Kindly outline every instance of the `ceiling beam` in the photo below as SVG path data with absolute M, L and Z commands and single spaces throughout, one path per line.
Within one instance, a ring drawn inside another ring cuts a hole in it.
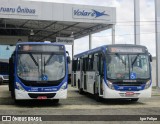
M 18 26 L 21 27 L 21 28 L 25 26 L 24 25 L 28 23 L 30 20 L 25 21 L 22 25 Z
M 40 39 L 39 41 L 42 41 L 47 38 L 53 36 L 51 35 L 55 35 L 62 31 L 70 28 L 80 23 L 76 23 L 72 25 L 70 25 L 59 30 L 55 32 L 54 32 L 51 34 L 45 37 Z
M 43 29 L 45 29 L 57 23 L 57 21 L 54 22 L 44 27 Z M 34 33 L 36 34 L 42 31 L 43 30 L 40 30 L 38 31 Z M 34 29 L 33 28 L 33 30 L 34 30 Z

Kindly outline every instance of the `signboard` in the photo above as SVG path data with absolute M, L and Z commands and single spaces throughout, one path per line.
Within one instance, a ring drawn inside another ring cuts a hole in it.
M 5 14 L 3 15 L 8 14 L 13 15 L 11 14 L 16 15 L 26 15 L 30 16 L 33 15 L 37 15 L 35 7 L 29 6 L 30 7 L 23 6 L 19 6 L 21 5 L 17 6 L 13 7 L 14 6 L 1 6 L 0 4 L 0 14 Z
M 56 42 L 60 44 L 69 45 L 73 45 L 74 43 L 74 38 L 68 37 L 56 37 Z
M 98 9 L 94 9 L 82 8 L 73 8 L 73 18 L 78 18 L 87 19 L 102 20 L 111 20 L 107 17 L 111 16 L 109 14 L 109 10 L 107 13 L 107 10 Z
M 132 47 L 112 47 L 111 49 L 110 47 L 110 52 L 119 53 L 119 52 L 126 53 L 142 53 L 146 52 L 142 49 L 144 48 Z
M 17 50 L 23 52 L 21 51 L 26 52 L 64 52 L 64 46 L 63 45 L 59 45 L 47 44 L 49 45 L 45 44 L 20 44 L 17 49 Z

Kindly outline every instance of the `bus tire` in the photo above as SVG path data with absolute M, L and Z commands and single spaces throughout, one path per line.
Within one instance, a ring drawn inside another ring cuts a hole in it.
M 78 90 L 80 87 L 80 80 L 78 78 Z
M 132 102 L 136 102 L 140 99 L 138 98 L 132 98 L 131 100 Z
M 17 105 L 21 105 L 25 103 L 23 102 L 25 101 L 21 100 L 14 99 L 14 103 Z
M 78 78 L 78 84 L 79 94 L 83 94 L 84 93 L 83 88 L 80 88 L 80 80 Z
M 53 103 L 56 104 L 60 103 L 59 102 L 59 99 L 53 99 Z
M 84 93 L 83 88 L 79 88 L 79 94 L 83 94 Z
M 100 96 L 99 98 L 99 93 L 97 92 L 96 94 L 96 87 L 94 82 L 94 97 L 97 102 L 100 102 L 101 100 Z
M 1 77 L 0 79 L 0 85 L 4 84 L 3 83 L 3 81 Z
M 11 93 L 12 100 L 13 99 L 15 99 L 15 93 L 13 88 L 12 87 L 10 94 Z
M 10 81 L 8 85 L 9 91 L 11 91 Z
M 11 82 L 12 84 L 11 80 L 9 80 L 8 87 L 9 87 L 9 91 L 13 90 L 12 89 Z
M 20 104 L 20 101 L 19 101 L 15 99 L 14 100 L 15 105 L 16 104 Z

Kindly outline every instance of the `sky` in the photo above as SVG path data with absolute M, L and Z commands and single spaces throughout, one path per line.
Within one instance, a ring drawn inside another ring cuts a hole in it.
M 133 24 L 134 18 L 134 1 L 132 0 L 27 0 L 30 1 L 43 1 L 48 2 L 67 3 L 77 4 L 92 5 L 101 6 L 112 7 L 116 7 L 116 16 L 117 14 L 116 26 L 115 43 L 118 44 L 134 44 L 134 22 Z M 140 39 L 141 45 L 145 45 L 149 50 L 149 51 L 154 57 L 156 55 L 155 50 L 155 15 L 154 0 L 139 0 L 140 2 Z M 111 44 L 111 30 L 106 30 L 108 31 L 103 31 L 92 35 L 92 48 L 94 48 L 102 45 Z M 88 46 L 89 41 L 89 37 L 87 36 L 82 38 L 75 40 L 74 45 L 74 54 L 76 54 L 85 51 L 89 49 L 89 44 Z M 70 52 L 70 56 L 72 53 L 71 46 L 66 46 L 67 50 Z

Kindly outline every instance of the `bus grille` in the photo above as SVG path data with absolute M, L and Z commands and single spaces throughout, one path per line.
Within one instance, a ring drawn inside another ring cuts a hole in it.
M 5 79 L 9 79 L 9 77 L 10 76 L 6 75 L 2 77 Z
M 38 94 L 32 93 L 28 93 L 28 95 L 32 98 L 37 98 L 39 96 L 46 96 L 48 98 L 52 98 L 57 94 L 55 93 L 48 93 L 40 94 L 36 93 Z

